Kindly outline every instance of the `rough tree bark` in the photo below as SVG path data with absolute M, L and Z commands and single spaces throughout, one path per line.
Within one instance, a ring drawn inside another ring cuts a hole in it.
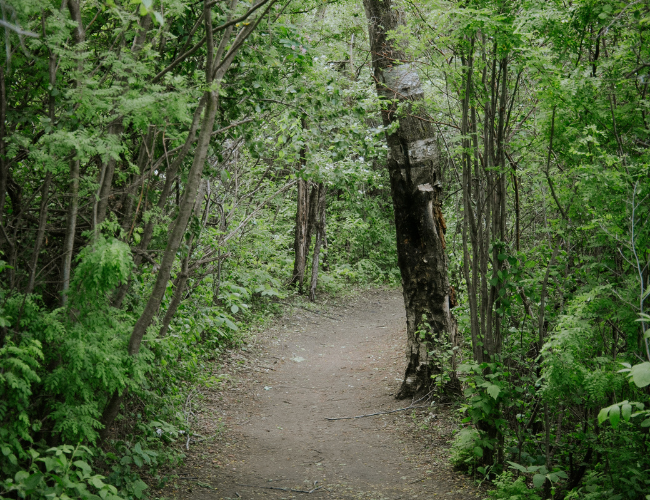
M 363 0 L 368 21 L 375 82 L 378 95 L 387 100 L 381 116 L 386 127 L 399 120 L 399 126 L 386 136 L 388 147 L 388 166 L 395 217 L 398 261 L 400 267 L 407 320 L 407 366 L 403 383 L 396 397 L 407 398 L 427 389 L 431 383 L 431 375 L 441 371 L 440 363 L 435 354 L 429 355 L 437 340 L 445 339 L 456 345 L 456 323 L 450 311 L 445 240 L 445 224 L 441 210 L 442 179 L 437 141 L 431 124 L 412 115 L 413 104 L 423 100 L 423 92 L 417 72 L 412 65 L 400 62 L 407 58 L 393 40 L 388 40 L 387 33 L 399 27 L 403 23 L 398 12 L 393 9 L 391 0 Z M 427 330 L 423 339 L 420 335 L 419 330 Z M 398 114 L 398 103 L 403 111 Z

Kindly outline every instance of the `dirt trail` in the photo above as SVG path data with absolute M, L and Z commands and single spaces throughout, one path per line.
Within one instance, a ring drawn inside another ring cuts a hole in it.
M 399 386 L 404 365 L 405 318 L 402 297 L 398 291 L 373 290 L 321 310 L 321 315 L 298 308 L 259 337 L 256 344 L 234 359 L 230 368 L 234 378 L 232 386 L 204 393 L 203 412 L 198 415 L 197 432 L 207 436 L 225 425 L 218 438 L 191 445 L 186 466 L 178 472 L 182 478 L 159 494 L 166 497 L 202 499 L 269 498 L 366 498 L 370 499 L 427 498 L 463 499 L 484 497 L 468 479 L 451 471 L 446 462 L 450 428 L 443 406 L 418 411 L 430 429 L 416 429 L 410 411 L 350 420 L 329 421 L 326 417 L 356 416 L 408 406 L 411 401 L 396 401 L 393 396 Z

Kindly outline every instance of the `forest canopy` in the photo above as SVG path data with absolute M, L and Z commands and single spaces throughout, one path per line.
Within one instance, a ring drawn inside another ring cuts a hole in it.
M 464 0 L 203 0 L 0 0 L 5 49 L 0 66 L 0 490 L 1 498 L 143 498 L 161 470 L 183 460 L 180 442 L 189 429 L 183 406 L 194 386 L 217 383 L 204 368 L 244 338 L 242 332 L 282 312 L 283 303 L 302 295 L 312 301 L 362 284 L 402 286 L 407 314 L 407 366 L 400 398 L 433 390 L 459 407 L 463 419 L 453 449 L 453 465 L 493 484 L 492 498 L 650 499 L 650 313 L 650 213 L 650 1 Z

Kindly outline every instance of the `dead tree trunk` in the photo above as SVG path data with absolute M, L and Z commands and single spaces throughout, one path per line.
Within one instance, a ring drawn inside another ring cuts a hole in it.
M 407 354 L 408 364 L 398 398 L 407 398 L 430 387 L 432 373 L 441 373 L 442 367 L 434 349 L 437 340 L 448 339 L 455 346 L 457 326 L 449 308 L 449 286 L 444 232 L 446 228 L 441 209 L 442 180 L 437 141 L 431 124 L 412 115 L 412 103 L 423 100 L 423 92 L 417 72 L 412 65 L 399 62 L 406 59 L 404 54 L 386 34 L 403 23 L 389 0 L 363 0 L 369 25 L 370 45 L 377 91 L 380 97 L 392 100 L 382 111 L 383 122 L 386 127 L 399 120 L 398 128 L 386 136 L 388 147 L 388 165 L 395 216 L 398 260 L 401 273 L 407 321 Z M 402 105 L 400 113 L 395 101 Z M 422 339 L 420 331 L 426 332 Z

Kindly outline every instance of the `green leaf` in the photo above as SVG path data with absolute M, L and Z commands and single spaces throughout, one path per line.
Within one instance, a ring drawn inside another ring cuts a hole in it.
M 623 418 L 625 421 L 629 421 L 631 414 L 632 406 L 628 403 L 624 403 L 621 407 L 621 414 Z
M 101 479 L 101 476 L 97 475 L 92 477 L 88 480 L 95 488 L 100 489 L 104 488 L 105 484 Z
M 142 498 L 142 494 L 144 490 L 149 487 L 144 483 L 144 482 L 138 479 L 134 482 L 132 486 L 134 493 L 137 498 Z
M 38 473 L 33 474 L 23 482 L 27 491 L 30 492 L 37 489 L 39 485 L 39 484 L 44 476 L 42 473 L 38 472 Z
M 636 385 L 641 388 L 650 385 L 650 362 L 646 362 L 633 366 L 630 372 L 630 376 Z
M 620 421 L 620 407 L 617 405 L 613 405 L 610 410 L 609 413 L 609 418 L 610 422 L 613 427 L 617 427 L 617 426 Z
M 611 407 L 609 407 L 601 409 L 598 415 L 598 420 L 599 424 L 602 424 L 607 418 L 610 408 Z
M 541 474 L 535 474 L 533 477 L 533 483 L 536 489 L 537 488 L 541 488 L 546 480 L 546 476 Z
M 232 313 L 235 314 L 239 311 L 239 307 L 238 306 L 233 304 L 230 309 L 231 309 Z
M 510 467 L 524 473 L 528 472 L 526 468 L 523 466 L 519 464 L 512 462 L 508 461 L 508 462 L 510 465 Z
M 500 387 L 496 385 L 492 384 L 491 384 L 487 386 L 487 391 L 490 396 L 496 400 L 501 391 Z
M 141 457 L 136 455 L 133 455 L 133 461 L 138 467 L 142 467 L 143 465 L 143 461 Z
M 84 461 L 80 460 L 76 460 L 78 461 L 73 462 L 74 465 L 81 469 L 85 472 L 90 473 L 92 470 L 89 464 Z
M 22 482 L 29 477 L 29 473 L 21 470 L 16 473 L 14 479 L 16 483 L 20 483 Z
M 478 447 L 474 447 L 473 451 L 476 456 L 481 457 L 483 456 L 483 450 L 482 448 L 477 446 Z

